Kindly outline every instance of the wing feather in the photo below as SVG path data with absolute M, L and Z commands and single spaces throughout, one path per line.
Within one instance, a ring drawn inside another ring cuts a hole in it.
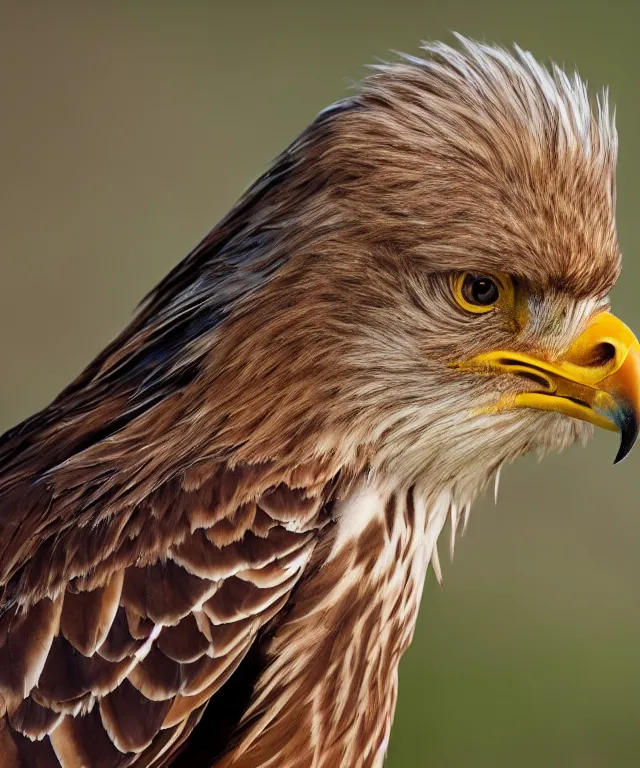
M 331 520 L 328 503 L 351 472 L 336 455 L 320 458 L 301 432 L 281 439 L 273 420 L 243 412 L 239 427 L 233 425 L 247 377 L 228 368 L 224 354 L 225 324 L 243 302 L 267 285 L 289 254 L 262 208 L 272 209 L 283 185 L 298 166 L 293 149 L 286 151 L 195 250 L 154 290 L 132 323 L 49 406 L 0 438 L 0 768 L 24 765 L 105 768 L 165 765 L 195 727 L 209 699 L 215 696 L 216 738 L 219 750 L 237 723 L 240 706 L 261 650 L 306 568 L 323 529 Z M 224 685 L 238 674 L 239 688 Z
M 39 741 L 54 729 L 59 723 L 63 716 L 62 713 L 57 713 L 39 704 L 33 698 L 29 697 L 22 702 L 18 708 L 9 715 L 9 722 L 12 729 L 27 737 L 32 740 Z
M 196 618 L 196 612 L 192 612 L 177 624 L 171 627 L 164 627 L 156 642 L 157 649 L 169 659 L 176 662 L 187 663 L 195 661 L 211 650 L 211 639 L 202 632 Z
M 173 505 L 182 505 L 186 516 L 195 509 L 199 522 L 205 521 L 203 503 L 218 504 L 240 498 L 235 508 L 222 517 L 214 507 L 203 526 L 186 532 L 180 525 L 174 541 L 159 549 L 141 552 L 124 567 L 112 568 L 114 547 L 107 547 L 105 561 L 67 579 L 58 595 L 22 603 L 15 599 L 0 618 L 0 694 L 6 710 L 0 737 L 8 746 L 0 755 L 0 768 L 11 766 L 15 760 L 38 760 L 37 765 L 118 767 L 136 764 L 163 764 L 194 727 L 209 699 L 233 676 L 264 627 L 283 609 L 309 562 L 323 526 L 330 520 L 320 496 L 270 480 L 264 492 L 256 497 L 253 484 L 249 500 L 238 496 L 237 478 L 255 474 L 234 469 L 232 482 L 219 469 L 212 473 L 222 485 L 217 489 L 200 475 L 197 490 L 192 476 L 177 496 L 173 485 Z M 113 515 L 115 529 L 103 540 L 111 542 L 139 536 L 154 519 L 133 523 L 130 509 L 126 526 Z M 158 534 L 154 541 L 166 542 L 166 536 Z M 45 569 L 58 560 L 40 562 Z M 195 506 L 189 494 L 200 494 Z M 166 492 L 158 496 L 168 505 Z
M 59 629 L 62 601 L 62 595 L 55 599 L 45 598 L 39 601 L 27 611 L 15 605 L 0 618 L 0 694 L 8 704 L 12 702 L 21 702 L 37 683 L 46 664 L 49 652 Z
M 103 644 L 110 629 L 119 606 L 123 585 L 124 571 L 115 571 L 104 586 L 88 591 L 80 590 L 74 591 L 74 585 L 70 584 L 65 593 L 60 624 L 60 632 L 83 656 L 90 656 Z

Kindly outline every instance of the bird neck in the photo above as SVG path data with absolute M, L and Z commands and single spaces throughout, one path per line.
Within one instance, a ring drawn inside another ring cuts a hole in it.
M 384 760 L 396 702 L 398 664 L 413 635 L 427 567 L 451 507 L 451 495 L 445 492 L 424 498 L 412 488 L 399 492 L 384 491 L 364 482 L 335 509 L 336 525 L 317 549 L 306 578 L 294 595 L 291 611 L 268 645 L 267 662 L 255 688 L 252 703 L 241 724 L 241 739 L 223 764 L 241 768 L 258 765 L 299 766 L 377 768 Z

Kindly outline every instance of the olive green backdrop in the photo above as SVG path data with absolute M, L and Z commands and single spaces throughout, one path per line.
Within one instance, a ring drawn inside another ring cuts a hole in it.
M 515 40 L 541 57 L 577 66 L 593 87 L 610 83 L 620 131 L 619 228 L 626 267 L 613 296 L 615 310 L 639 330 L 640 167 L 637 31 L 640 11 L 634 2 L 512 2 L 493 0 L 391 0 L 291 2 L 79 2 L 43 0 L 0 3 L 0 426 L 5 429 L 48 402 L 127 321 L 138 300 L 215 223 L 247 185 L 323 106 L 341 97 L 369 63 L 394 48 L 414 52 L 421 38 L 451 38 L 450 30 L 506 44 Z M 640 450 L 614 469 L 615 436 L 601 433 L 591 445 L 544 461 L 522 460 L 505 472 L 498 507 L 488 500 L 477 504 L 453 566 L 446 567 L 443 590 L 429 577 L 414 643 L 401 666 L 400 698 L 388 763 L 392 768 L 520 767 L 537 766 L 595 768 L 640 765 L 640 562 Z

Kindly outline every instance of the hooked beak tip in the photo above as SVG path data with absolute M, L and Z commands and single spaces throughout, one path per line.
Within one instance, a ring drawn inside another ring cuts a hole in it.
M 620 433 L 620 445 L 614 461 L 614 465 L 620 462 L 629 454 L 637 439 L 639 431 L 639 424 L 634 410 L 631 406 L 623 405 L 609 416 L 618 428 Z

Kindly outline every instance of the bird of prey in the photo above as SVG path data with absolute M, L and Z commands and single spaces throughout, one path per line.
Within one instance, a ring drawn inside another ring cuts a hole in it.
M 258 768 L 373 768 L 384 762 L 396 702 L 398 662 L 411 640 L 428 564 L 439 578 L 437 539 L 449 520 L 452 545 L 475 497 L 509 461 L 525 453 L 558 450 L 590 436 L 594 425 L 621 432 L 620 460 L 636 439 L 640 406 L 640 348 L 632 332 L 610 312 L 607 296 L 621 269 L 614 219 L 617 135 L 604 93 L 592 106 L 581 78 L 538 64 L 530 54 L 462 40 L 457 45 L 427 44 L 419 57 L 406 56 L 374 68 L 357 93 L 322 112 L 193 251 L 152 292 L 130 325 L 48 407 L 4 435 L 0 448 L 0 768 L 167 766 Z

